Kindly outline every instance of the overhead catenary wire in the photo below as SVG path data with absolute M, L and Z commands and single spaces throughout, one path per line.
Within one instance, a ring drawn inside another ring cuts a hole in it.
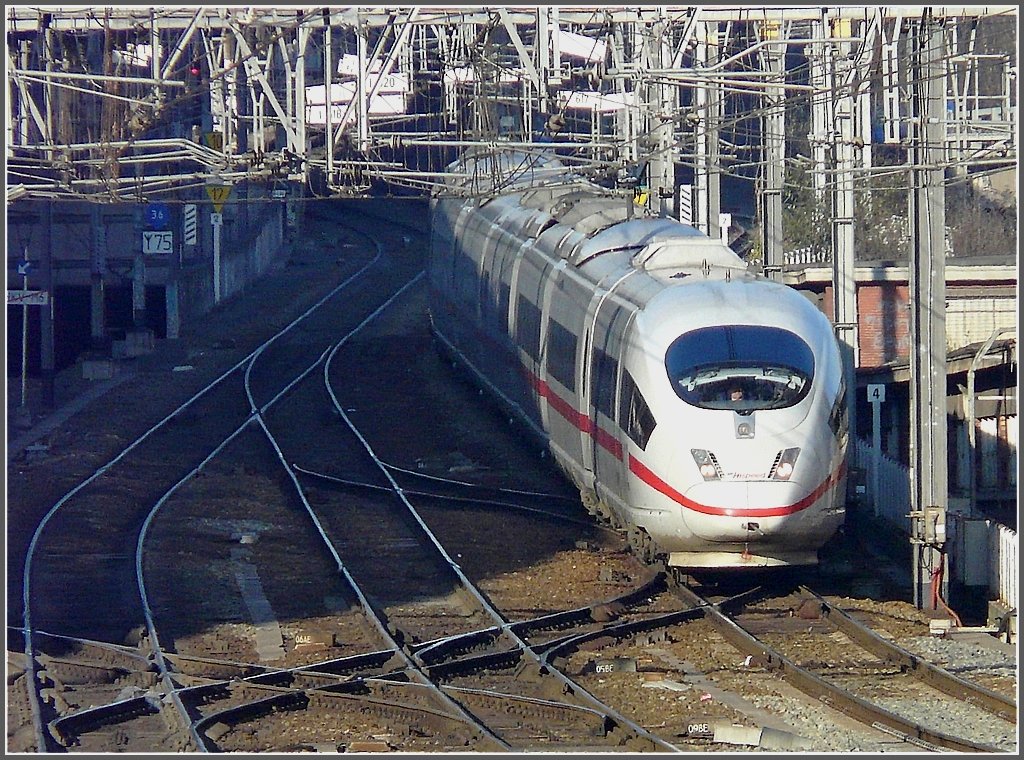
M 726 106 L 717 125 L 724 149 L 716 170 L 724 177 L 755 178 L 766 165 L 758 150 L 758 142 L 772 136 L 760 122 L 767 112 L 765 105 L 758 100 L 758 90 L 772 82 L 757 65 L 753 52 L 760 39 L 758 27 L 772 16 L 766 9 L 744 9 L 733 23 L 719 25 L 727 36 L 730 47 L 723 55 L 731 63 L 713 75 L 685 83 L 690 89 L 707 85 L 721 85 Z M 790 88 L 790 96 L 785 99 L 787 119 L 791 113 L 795 116 L 817 103 L 832 99 L 844 93 L 843 85 L 831 83 L 817 91 L 802 89 L 809 78 L 809 61 L 800 59 L 799 50 L 791 59 L 785 73 L 785 85 Z M 269 34 L 255 41 L 250 55 L 261 60 L 278 42 L 304 27 L 308 29 L 319 23 L 318 12 L 307 11 L 288 16 L 275 12 Z M 438 186 L 426 171 L 416 178 L 409 176 L 388 176 L 391 172 L 384 164 L 386 148 L 382 141 L 372 139 L 367 156 L 372 162 L 366 168 L 366 174 L 421 189 Z M 608 32 L 614 26 L 606 10 L 587 9 L 587 16 L 574 15 L 572 24 L 565 23 L 563 27 L 593 37 L 592 52 L 602 38 L 612 39 Z M 224 78 L 228 71 L 244 69 L 245 59 L 236 54 L 234 60 L 227 60 L 193 92 L 164 99 L 165 107 L 208 96 L 211 83 Z M 980 20 L 990 31 L 985 54 L 994 49 L 1013 49 L 1012 28 L 992 27 L 991 21 L 1014 13 L 1004 8 L 996 8 Z M 556 141 L 554 145 L 561 153 L 599 149 L 611 156 L 625 147 L 623 139 L 611 134 L 600 147 L 594 143 L 574 145 L 575 135 L 567 135 L 567 140 Z M 973 166 L 984 166 L 986 171 L 1001 157 L 999 148 L 981 149 L 951 158 L 949 166 L 967 163 Z M 460 9 L 457 13 L 428 14 L 419 20 L 424 24 L 459 23 L 464 30 L 480 22 L 481 16 Z M 675 142 L 670 149 L 681 165 L 700 170 L 701 166 L 687 157 L 687 147 L 695 137 L 677 120 Z M 563 98 L 558 108 L 558 114 L 567 115 L 571 95 L 584 87 L 586 66 L 564 69 L 571 78 L 561 94 Z M 372 135 L 388 124 L 416 132 L 424 122 L 423 113 L 375 119 Z M 666 17 L 674 46 L 684 32 L 684 27 L 695 19 L 690 9 L 668 9 Z M 944 56 L 945 67 L 966 66 L 969 41 L 964 36 L 957 45 L 950 45 Z M 423 51 L 423 60 L 444 62 L 457 63 L 454 58 L 442 58 L 440 39 L 431 33 L 422 36 L 431 49 Z M 174 10 L 160 10 L 151 15 L 134 17 L 138 33 L 146 32 L 151 24 L 173 16 Z M 861 73 L 860 85 L 876 90 L 882 83 L 882 73 L 877 62 Z M 664 81 L 634 67 L 627 90 L 631 92 L 644 83 L 655 84 Z M 786 30 L 793 38 L 786 41 L 794 50 L 824 43 L 812 42 L 801 38 L 807 29 Z M 912 44 L 917 32 L 914 17 L 906 17 L 900 44 Z M 640 34 L 650 34 L 650 15 L 641 10 L 636 11 L 634 24 Z M 490 66 L 495 72 L 518 73 L 515 66 L 507 66 L 500 60 L 477 61 L 480 65 Z M 1015 141 L 1012 136 L 1007 147 L 1006 165 L 1011 167 L 1015 161 Z M 336 24 L 340 40 L 349 39 L 353 29 L 343 24 Z M 77 69 L 87 74 L 85 57 L 79 52 L 73 56 Z M 180 75 L 188 64 L 188 56 L 183 56 L 173 68 L 174 76 Z M 72 34 L 67 34 L 69 49 L 81 48 L 81 39 Z M 314 33 L 309 37 L 310 53 L 315 53 L 321 36 Z M 651 130 L 642 130 L 632 138 L 642 142 L 651 138 Z M 915 86 L 912 77 L 904 76 L 899 85 L 904 88 Z M 55 182 L 47 190 L 59 194 L 67 192 Z M 118 17 L 108 11 L 104 19 L 99 19 L 101 26 Z M 627 110 L 634 119 L 640 112 L 637 106 L 627 105 Z M 314 156 L 307 155 L 305 171 L 317 162 Z M 494 14 L 490 14 L 485 23 L 497 29 Z M 240 123 L 250 124 L 254 118 L 239 115 Z M 50 86 L 63 89 L 79 86 L 62 83 Z M 468 55 L 479 51 L 470 45 L 463 52 Z M 691 54 L 684 45 L 679 51 L 685 58 Z M 465 124 L 460 121 L 456 128 L 464 135 Z M 607 74 L 602 65 L 594 68 L 594 72 Z M 864 18 L 857 21 L 866 23 L 870 9 L 865 9 Z M 129 146 L 145 134 L 132 136 Z M 659 155 L 646 148 L 645 157 Z M 46 52 L 47 57 L 56 57 L 57 50 Z M 46 37 L 49 45 L 57 46 L 52 37 Z M 109 97 L 126 97 L 121 93 L 110 93 Z M 963 19 L 951 18 L 949 24 L 959 23 Z M 96 98 L 106 97 L 101 91 L 95 91 Z M 786 142 L 793 142 L 795 135 L 789 134 Z M 18 152 L 34 150 L 31 145 Z M 891 150 L 901 150 L 903 146 L 895 145 Z M 259 16 L 253 15 L 254 23 L 259 23 Z M 953 176 L 947 181 L 961 181 Z M 403 147 L 403 157 L 409 151 Z M 875 172 L 874 166 L 866 171 Z M 970 97 L 982 97 L 976 93 Z

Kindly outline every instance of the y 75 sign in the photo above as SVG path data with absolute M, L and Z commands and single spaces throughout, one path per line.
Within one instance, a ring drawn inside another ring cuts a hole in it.
M 159 231 L 142 231 L 142 253 L 148 255 L 165 255 L 173 253 L 173 231 L 165 230 Z

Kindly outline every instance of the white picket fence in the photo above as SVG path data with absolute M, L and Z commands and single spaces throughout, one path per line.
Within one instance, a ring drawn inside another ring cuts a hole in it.
M 1008 608 L 1016 609 L 1018 602 L 1018 577 L 1019 573 L 1018 556 L 1018 539 L 1016 531 L 999 524 L 990 533 L 990 563 L 989 590 L 998 589 L 998 600 Z
M 950 564 L 960 581 L 972 585 L 983 585 L 977 579 L 987 579 L 989 598 L 1011 609 L 1016 609 L 1018 598 L 1018 540 L 1016 531 L 989 519 L 951 512 L 947 516 L 947 530 L 961 534 L 947 545 L 952 555 Z M 911 530 L 911 473 L 909 469 L 880 452 L 876 453 L 869 442 L 859 438 L 854 438 L 852 465 L 863 470 L 867 498 L 872 505 L 876 517 L 896 526 L 909 538 Z
M 873 506 L 875 516 L 897 525 L 909 536 L 911 528 L 909 514 L 911 510 L 911 477 L 909 469 L 879 451 L 876 455 L 870 443 L 860 438 L 854 438 L 854 460 L 851 464 L 863 470 L 868 497 Z M 875 473 L 877 465 L 877 483 Z

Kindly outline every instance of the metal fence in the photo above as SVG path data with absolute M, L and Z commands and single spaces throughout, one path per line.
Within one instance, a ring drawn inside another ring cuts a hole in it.
M 1016 609 L 1018 601 L 1018 539 L 1016 531 L 1002 525 L 995 525 L 990 532 L 990 554 L 991 562 L 989 576 L 989 591 L 998 591 L 998 600 L 1008 608 Z
M 868 497 L 873 506 L 875 516 L 897 525 L 909 536 L 911 528 L 909 514 L 911 510 L 911 475 L 910 470 L 881 452 L 876 452 L 868 441 L 854 437 L 854 460 L 851 464 L 863 471 Z
M 972 517 L 969 504 L 960 510 L 950 510 L 947 520 L 947 528 L 952 528 L 948 549 L 950 554 L 950 568 L 957 580 L 967 585 L 987 585 L 989 599 L 1012 609 L 1017 608 L 1018 590 L 1018 540 L 1016 531 L 991 519 Z M 875 517 L 898 527 L 909 539 L 911 528 L 911 471 L 906 467 L 875 450 L 868 441 L 854 437 L 852 466 L 863 470 L 867 497 L 872 505 Z

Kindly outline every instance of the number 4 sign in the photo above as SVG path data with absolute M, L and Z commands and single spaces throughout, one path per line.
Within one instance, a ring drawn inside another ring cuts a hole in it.
M 881 403 L 885 401 L 885 384 L 867 384 L 867 399 L 869 403 Z

